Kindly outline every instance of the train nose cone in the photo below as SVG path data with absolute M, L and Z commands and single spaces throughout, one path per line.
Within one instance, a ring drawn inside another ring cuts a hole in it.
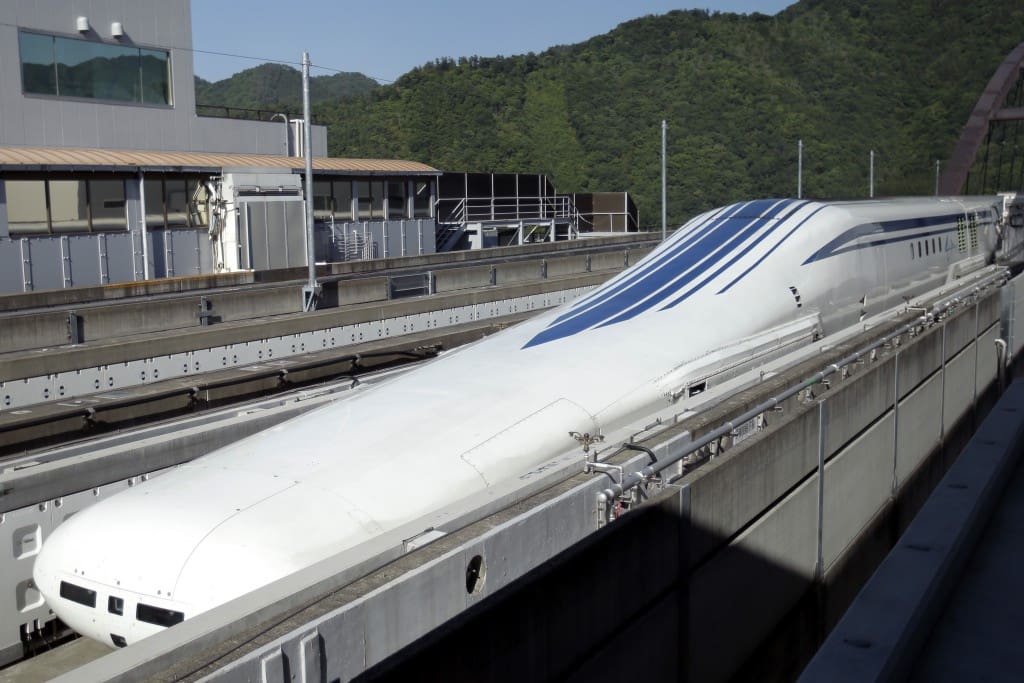
M 168 626 L 160 620 L 140 623 L 139 607 L 145 615 L 148 608 L 179 611 L 187 617 L 209 606 L 192 604 L 178 599 L 174 588 L 189 557 L 209 533 L 246 508 L 287 488 L 294 482 L 264 474 L 220 468 L 208 468 L 198 464 L 182 467 L 113 496 L 72 516 L 45 539 L 34 567 L 34 580 L 47 603 L 61 619 L 79 633 L 110 645 L 112 633 L 123 637 L 130 643 Z
M 33 571 L 33 581 L 48 605 L 63 622 L 81 634 L 110 645 L 109 634 L 104 632 L 105 626 L 100 623 L 104 616 L 97 610 L 98 594 L 96 583 L 88 576 L 88 571 L 81 569 L 75 559 L 80 559 L 80 543 L 88 534 L 78 529 L 77 519 L 70 519 L 44 541 L 44 546 L 35 560 Z

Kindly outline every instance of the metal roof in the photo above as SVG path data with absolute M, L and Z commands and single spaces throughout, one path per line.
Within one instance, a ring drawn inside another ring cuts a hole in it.
M 303 172 L 305 160 L 301 157 L 220 153 L 123 150 L 57 147 L 0 147 L 0 170 L 30 171 L 87 170 L 128 171 L 150 170 L 169 171 L 220 171 L 224 169 L 239 168 L 285 172 Z M 313 157 L 313 170 L 342 175 L 437 175 L 441 172 L 423 163 L 398 160 Z

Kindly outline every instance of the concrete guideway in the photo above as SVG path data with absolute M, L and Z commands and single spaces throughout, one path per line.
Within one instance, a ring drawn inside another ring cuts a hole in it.
M 63 345 L 75 341 L 95 342 L 134 333 L 156 332 L 298 312 L 301 308 L 302 273 L 289 269 L 208 276 L 0 296 L 0 353 Z M 657 244 L 647 234 L 596 238 L 572 242 L 572 249 L 561 246 L 568 243 L 529 245 L 435 255 L 337 263 L 319 267 L 322 290 L 320 309 L 399 298 L 412 284 L 416 293 L 448 292 L 475 287 L 541 280 L 551 277 L 615 269 L 635 262 Z
M 595 286 L 615 274 L 648 250 L 619 248 L 609 252 L 446 270 L 430 277 L 432 295 L 391 300 L 387 277 L 352 280 L 350 296 L 336 307 L 305 314 L 266 311 L 259 292 L 225 297 L 239 309 L 239 320 L 200 326 L 196 320 L 198 309 L 192 299 L 172 300 L 167 304 L 181 310 L 181 320 L 143 302 L 96 309 L 109 318 L 108 337 L 91 342 L 0 353 L 0 411 L 14 411 L 42 403 L 69 399 L 233 366 L 277 360 L 309 350 L 340 347 L 448 325 L 535 310 L 564 303 L 564 292 Z M 21 333 L 6 321 L 3 327 L 12 338 L 32 338 L 36 322 L 67 331 L 67 321 L 58 313 L 26 318 L 29 330 Z M 155 320 L 159 330 L 148 329 L 145 320 Z M 282 290 L 273 290 L 272 297 L 280 297 Z M 214 315 L 225 311 L 214 307 Z M 36 344 L 22 341 L 14 345 Z
M 299 353 L 289 357 L 163 380 L 0 412 L 0 457 L 46 444 L 123 428 L 145 421 L 199 411 L 258 395 L 270 394 L 342 376 L 356 377 L 374 368 L 430 358 L 442 351 L 476 340 L 528 317 L 531 312 L 463 323 L 366 342 Z
M 610 435 L 602 455 L 614 470 L 587 474 L 582 453 L 571 453 L 530 475 L 533 490 L 498 495 L 504 505 L 466 527 L 462 512 L 424 522 L 443 534 L 420 551 L 403 553 L 417 529 L 383 542 L 377 562 L 394 562 L 357 580 L 325 563 L 102 659 L 62 679 L 122 680 L 147 676 L 213 680 L 283 680 L 301 670 L 307 680 L 346 679 L 362 674 L 393 681 L 415 674 L 442 679 L 471 671 L 479 678 L 538 680 L 591 673 L 634 674 L 636 659 L 620 657 L 642 647 L 644 667 L 653 677 L 687 675 L 697 681 L 733 675 L 794 614 L 827 609 L 807 596 L 848 592 L 851 568 L 869 561 L 878 531 L 912 515 L 914 502 L 972 426 L 973 417 L 998 391 L 999 363 L 994 342 L 1011 319 L 1011 349 L 1020 349 L 1023 322 L 1005 314 L 1024 297 L 1019 279 L 1002 289 L 967 295 L 932 323 L 921 323 L 918 310 L 875 324 L 863 334 L 813 349 L 816 356 L 720 398 L 695 415 L 669 415 L 636 434 Z M 639 443 L 661 462 L 793 385 L 801 389 L 751 421 L 750 431 L 741 425 L 605 507 L 599 500 L 610 483 L 625 480 L 651 463 L 648 453 L 616 449 L 623 440 Z M 805 382 L 806 378 L 872 343 L 877 344 L 823 381 Z M 478 559 L 487 568 L 479 585 L 468 585 L 466 568 Z M 779 644 L 786 657 L 799 659 L 806 650 Z
M 1020 512 L 1024 507 L 1024 472 L 1019 465 L 1024 439 L 1024 380 L 1017 380 L 1007 390 L 897 543 L 856 599 L 802 675 L 800 681 L 865 681 L 998 679 L 1020 674 L 1024 665 L 1017 637 L 1022 599 L 1019 574 L 1022 530 Z
M 404 299 L 373 301 L 303 314 L 268 316 L 178 330 L 127 335 L 85 344 L 0 355 L 0 397 L 7 400 L 7 410 L 0 410 L 0 452 L 17 453 L 27 447 L 132 425 L 146 419 L 162 418 L 315 381 L 411 357 L 419 358 L 474 340 L 542 310 L 569 301 L 604 281 L 647 250 L 615 248 L 611 251 L 553 259 L 531 260 L 447 270 L 434 287 L 447 292 Z M 19 623 L 31 633 L 50 617 L 31 584 L 31 564 L 44 536 L 71 513 L 153 472 L 197 456 L 273 424 L 266 413 L 225 430 L 201 430 L 153 444 L 144 440 L 128 448 L 131 458 L 70 458 L 64 463 L 52 461 L 45 452 L 9 465 L 0 476 L 0 531 L 15 553 L 0 561 L 8 584 L 0 601 L 5 628 L 0 637 L 0 662 L 20 657 Z M 361 288 L 382 278 L 355 280 Z

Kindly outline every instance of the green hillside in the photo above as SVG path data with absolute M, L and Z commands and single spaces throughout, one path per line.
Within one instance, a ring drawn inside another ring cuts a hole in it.
M 643 225 L 660 225 L 660 120 L 669 120 L 669 223 L 678 224 L 698 211 L 741 198 L 795 195 L 797 139 L 804 139 L 804 196 L 827 198 L 867 195 L 869 149 L 875 149 L 877 194 L 930 194 L 934 185 L 934 160 L 947 159 L 972 107 L 998 64 L 1024 37 L 1024 4 L 1015 0 L 802 0 L 775 16 L 680 11 L 633 20 L 587 42 L 514 57 L 441 60 L 413 70 L 394 83 L 348 99 L 323 101 L 314 108 L 317 119 L 328 124 L 331 155 L 408 158 L 450 170 L 546 172 L 561 192 L 629 190 L 637 200 Z
M 230 78 L 212 82 L 196 77 L 195 84 L 197 105 L 201 105 L 288 112 L 301 115 L 302 76 L 297 69 L 281 64 L 263 64 L 235 74 Z M 344 72 L 325 76 L 311 76 L 310 81 L 310 103 L 336 102 L 342 99 L 365 94 L 379 86 L 376 81 L 359 73 Z

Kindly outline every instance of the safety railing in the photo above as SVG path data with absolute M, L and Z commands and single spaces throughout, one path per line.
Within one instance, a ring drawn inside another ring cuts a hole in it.
M 976 304 L 983 292 L 1002 285 L 1009 277 L 1009 271 L 1000 269 L 937 301 L 912 320 L 809 377 L 730 420 L 695 440 L 676 438 L 657 458 L 652 449 L 629 442 L 621 444 L 623 449 L 644 451 L 651 457 L 651 463 L 635 472 L 627 473 L 617 466 L 595 461 L 588 462 L 588 469 L 611 475 L 618 472 L 618 480 L 598 494 L 598 507 L 602 524 L 616 519 L 615 511 L 622 509 L 622 502 L 635 505 L 645 498 L 648 485 L 664 483 L 661 476 L 665 471 L 690 459 L 712 458 L 723 450 L 723 441 L 749 431 L 750 424 L 765 424 L 764 416 L 780 408 L 790 398 L 802 394 L 814 400 L 813 387 L 820 386 L 828 388 L 833 375 L 848 376 L 850 368 L 870 360 L 876 360 L 880 349 L 898 345 L 904 335 L 917 336 L 925 329 L 942 322 L 953 309 Z M 825 467 L 824 442 L 819 444 L 818 475 Z M 585 435 L 595 442 L 603 438 Z
M 556 195 L 541 197 L 477 197 L 456 199 L 438 199 L 437 204 L 439 222 L 447 224 L 463 224 L 477 222 L 494 222 L 507 221 L 565 219 L 572 221 L 579 221 L 580 215 L 569 196 Z
M 329 220 L 317 224 L 328 226 L 330 233 L 333 260 L 340 262 L 362 260 L 370 260 L 378 257 L 377 243 L 370 234 L 353 229 L 345 230 L 345 224 L 337 224 L 332 216 Z

